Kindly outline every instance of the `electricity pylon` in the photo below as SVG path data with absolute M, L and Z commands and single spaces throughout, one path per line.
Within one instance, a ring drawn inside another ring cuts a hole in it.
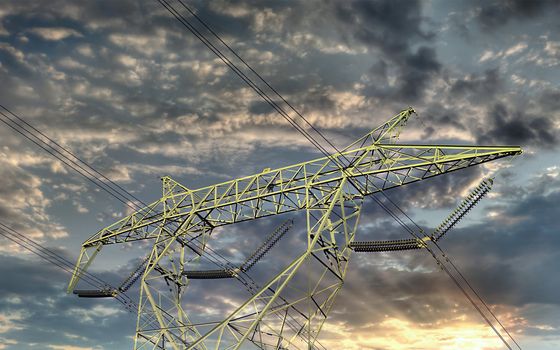
M 193 190 L 186 187 L 168 177 L 163 177 L 163 194 L 161 199 L 101 230 L 84 242 L 68 290 L 74 290 L 83 273 L 103 246 L 142 240 L 153 240 L 153 247 L 145 265 L 141 280 L 135 349 L 310 349 L 323 348 L 317 338 L 344 282 L 363 203 L 364 197 L 411 183 L 508 156 L 521 154 L 520 146 L 463 146 L 395 144 L 400 131 L 415 110 L 408 108 L 336 154 L 277 169 L 266 169 L 260 173 Z M 194 315 L 184 308 L 182 300 L 190 281 L 187 272 L 192 261 L 205 254 L 205 247 L 212 231 L 218 227 L 295 211 L 306 211 L 306 242 L 300 253 L 235 309 L 219 320 L 191 321 Z M 99 291 L 96 296 L 115 296 L 119 290 Z

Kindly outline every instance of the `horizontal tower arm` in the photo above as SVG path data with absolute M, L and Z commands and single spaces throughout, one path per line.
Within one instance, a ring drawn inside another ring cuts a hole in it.
M 84 243 L 84 247 L 155 238 L 167 224 L 180 222 L 186 215 L 195 214 L 212 227 L 298 210 L 305 209 L 305 189 L 310 188 L 317 193 L 317 198 L 322 198 L 321 194 L 332 189 L 342 178 L 347 177 L 356 188 L 355 192 L 347 194 L 356 197 L 370 195 L 380 191 L 400 186 L 435 176 L 500 158 L 521 154 L 521 148 L 513 146 L 465 146 L 373 144 L 365 147 L 322 158 L 237 179 L 195 190 L 189 190 L 182 186 L 176 186 L 159 200 L 98 232 Z

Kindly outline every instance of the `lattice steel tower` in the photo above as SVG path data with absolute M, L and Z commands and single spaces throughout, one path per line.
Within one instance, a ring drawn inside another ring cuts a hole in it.
M 75 291 L 82 296 L 114 296 L 124 291 L 140 277 L 140 298 L 134 349 L 314 349 L 325 348 L 317 339 L 323 325 L 344 282 L 352 250 L 380 251 L 423 248 L 426 240 L 415 239 L 359 245 L 354 241 L 364 197 L 386 190 L 497 159 L 521 153 L 521 148 L 512 146 L 463 146 L 395 144 L 400 130 L 414 112 L 410 107 L 336 154 L 277 169 L 267 169 L 260 173 L 194 190 L 188 188 L 167 177 L 163 178 L 163 194 L 161 199 L 99 231 L 84 243 L 68 290 L 73 292 L 83 273 L 103 246 L 143 240 L 153 241 L 151 253 L 137 274 L 133 274 L 120 288 L 95 291 Z M 246 273 L 285 233 L 293 224 L 290 220 L 274 231 L 246 262 L 237 267 L 228 265 L 216 270 L 196 270 L 192 262 L 208 253 L 207 243 L 213 230 L 219 227 L 294 211 L 306 211 L 306 239 L 301 252 L 261 286 L 249 281 Z M 195 321 L 197 314 L 186 307 L 183 299 L 191 280 L 202 278 L 227 278 L 243 280 L 252 293 L 246 301 L 233 306 L 226 314 L 212 320 Z

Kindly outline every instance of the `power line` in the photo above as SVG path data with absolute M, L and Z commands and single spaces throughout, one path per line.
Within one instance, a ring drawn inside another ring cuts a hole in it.
M 213 52 L 246 83 L 252 88 L 293 126 L 301 133 L 316 147 L 331 160 L 332 155 L 326 154 L 326 149 L 302 128 L 273 100 L 249 78 L 242 72 L 202 34 L 195 28 L 176 10 L 165 0 L 156 0 L 162 5 Z M 193 11 L 180 0 L 177 1 L 250 70 L 254 74 L 301 118 L 308 125 L 324 140 L 343 158 L 350 163 L 348 159 L 317 129 L 267 82 L 244 60 L 226 43 L 221 39 L 217 33 L 213 30 Z M 484 314 L 447 268 L 443 270 L 449 275 L 469 300 L 506 346 L 511 349 L 509 345 L 496 329 L 493 324 Z M 515 343 L 520 348 L 517 343 L 476 291 L 472 287 L 458 269 L 447 257 L 440 246 L 435 242 L 433 242 L 440 251 L 452 265 L 469 287 Z M 381 203 L 376 197 L 372 196 L 377 203 L 396 220 L 401 226 L 418 239 L 414 231 L 409 229 L 407 225 L 395 215 L 391 214 L 390 209 Z M 423 233 L 427 237 L 417 223 L 409 216 L 393 201 L 381 190 L 382 195 Z M 430 248 L 426 246 L 429 251 L 438 264 L 444 268 L 444 266 L 438 258 Z M 362 191 L 354 185 L 359 192 Z M 341 165 L 341 170 L 344 170 Z
M 48 248 L 45 247 L 39 243 L 23 234 L 20 233 L 14 229 L 11 228 L 7 225 L 1 222 L 0 223 L 0 227 L 5 233 L 10 235 L 14 237 L 20 241 L 32 247 L 32 248 L 40 251 L 48 257 L 54 259 L 58 263 L 68 266 L 72 267 L 74 264 L 62 256 Z M 81 271 L 97 283 L 103 284 L 109 286 L 106 282 L 94 276 L 86 271 Z
M 0 116 L 4 117 L 0 121 L 19 134 L 27 139 L 40 148 L 72 169 L 92 183 L 114 197 L 122 203 L 134 210 L 141 210 L 142 208 L 137 204 L 138 198 L 128 192 L 123 188 L 95 169 L 73 153 L 68 149 L 62 146 L 3 105 L 0 104 Z M 48 249 L 43 247 L 35 241 L 2 224 L 4 231 L 3 237 L 10 238 L 5 235 L 11 230 L 12 238 L 16 237 L 23 242 L 21 246 L 43 258 L 54 260 L 53 264 L 58 265 L 62 264 L 68 267 L 73 267 L 73 264 L 59 255 Z M 78 271 L 85 274 L 86 279 L 85 282 L 91 285 L 92 280 L 97 287 L 102 288 L 110 285 L 92 275 L 86 271 L 81 271 L 78 266 Z M 121 303 L 125 302 L 133 305 L 134 303 L 124 292 L 120 296 L 116 298 Z M 37 254 L 37 250 L 39 250 L 42 255 Z M 18 242 L 11 239 L 14 243 Z M 41 137 L 37 136 L 38 133 Z
M 63 270 L 63 271 L 72 275 L 74 272 L 73 264 L 58 254 L 4 224 L 0 222 L 0 234 L 9 240 L 39 257 Z M 106 288 L 111 286 L 110 284 L 86 271 L 81 271 L 84 275 L 84 282 L 95 288 Z M 123 295 L 115 299 L 120 303 L 123 304 L 128 311 L 133 312 L 136 305 L 127 295 Z
M 130 202 L 128 198 L 122 193 L 124 189 L 90 166 L 66 148 L 61 146 L 53 140 L 32 126 L 22 118 L 0 104 L 0 116 L 3 116 L 0 121 L 69 167 L 78 173 L 89 181 L 120 201 L 120 202 L 134 210 L 138 210 L 139 206 L 134 201 Z M 133 199 L 138 200 L 134 196 L 127 192 Z M 40 134 L 44 138 L 38 137 L 36 133 Z M 104 177 L 97 176 L 96 173 Z M 105 177 L 108 181 L 102 179 Z
M 95 185 L 103 189 L 109 194 L 128 206 L 132 209 L 137 210 L 141 210 L 148 206 L 145 202 L 139 199 L 122 187 L 81 159 L 67 148 L 62 146 L 54 140 L 36 128 L 16 114 L 0 104 L 0 107 L 11 115 L 11 117 L 0 110 L 0 114 L 8 120 L 0 119 L 6 125 L 66 165 L 77 172 Z M 35 132 L 39 134 L 58 147 L 52 147 L 51 145 L 35 135 Z M 105 180 L 111 184 L 109 186 L 99 178 L 107 179 Z M 92 177 L 100 181 L 92 181 L 91 177 Z M 224 260 L 228 261 L 224 256 L 219 256 Z M 137 203 L 144 205 L 144 207 L 140 207 Z M 214 250 L 211 254 L 218 254 Z M 102 186 L 107 185 L 109 190 Z M 66 156 L 64 153 L 70 155 L 70 157 Z M 80 164 L 73 160 L 76 159 Z M 94 175 L 98 173 L 99 177 Z M 21 123 L 17 122 L 17 118 Z M 64 152 L 60 152 L 61 148 Z M 84 175 L 84 171 L 88 176 Z M 24 123 L 28 128 L 23 125 Z
M 85 166 L 101 177 L 109 182 L 109 183 L 122 191 L 126 192 L 129 196 L 136 200 L 140 202 L 140 200 L 125 189 L 100 172 L 95 169 L 88 164 L 65 147 L 61 145 L 51 138 L 39 130 L 22 118 L 21 118 L 9 110 L 4 106 L 0 105 L 0 107 L 9 113 L 14 117 L 48 140 L 53 144 L 63 151 L 68 154 L 72 157 L 78 160 L 78 162 Z
M 148 205 L 114 182 L 109 178 L 78 157 L 67 148 L 62 146 L 44 133 L 4 106 L 0 106 L 6 113 L 0 110 L 0 115 L 7 119 L 0 119 L 6 125 L 84 177 L 90 182 L 99 187 L 122 203 L 134 210 L 142 210 L 138 203 L 143 204 L 146 208 Z M 64 258 L 39 244 L 35 241 L 0 223 L 4 228 L 3 236 L 33 253 L 59 267 L 71 274 L 73 273 L 73 264 Z M 91 274 L 85 270 L 78 268 L 84 282 L 95 288 L 117 290 L 109 284 Z M 208 246 L 202 250 L 207 250 L 205 256 L 220 266 L 225 266 L 220 263 L 219 259 L 231 265 L 229 260 Z M 115 298 L 131 311 L 138 306 L 120 289 Z M 248 288 L 249 292 L 254 293 L 254 288 L 259 288 L 255 282 L 247 273 L 243 273 L 249 282 L 240 276 L 239 281 Z M 291 316 L 293 321 L 287 323 L 293 330 L 298 328 L 291 322 L 299 322 Z M 49 142 L 36 135 L 38 134 Z M 172 316 L 165 315 L 166 319 Z M 5 231 L 6 229 L 13 232 Z
M 84 161 L 67 148 L 62 146 L 54 140 L 36 128 L 19 116 L 4 106 L 0 104 L 0 107 L 10 114 L 11 117 L 0 110 L 0 114 L 8 120 L 0 119 L 3 123 L 48 153 L 69 167 L 77 172 L 93 184 L 99 187 L 122 203 L 135 210 L 141 210 L 148 206 L 145 202 L 138 198 Z M 35 135 L 35 133 L 39 134 L 49 141 L 50 144 Z M 101 178 L 105 179 L 108 184 L 101 180 Z M 52 144 L 56 145 L 57 147 L 50 146 Z M 137 204 L 142 204 L 144 208 Z
M 38 138 L 39 141 L 48 146 L 47 148 L 3 120 L 4 123 L 58 159 L 78 172 L 92 182 L 128 206 L 138 210 L 129 203 L 122 200 L 127 198 L 120 192 L 115 190 L 112 186 L 108 185 L 109 190 L 94 181 L 89 177 L 80 172 L 76 167 L 84 171 L 97 180 L 101 179 L 82 167 L 80 163 L 91 169 L 103 178 L 133 198 L 138 202 L 142 202 L 118 185 L 99 172 L 94 169 L 54 141 L 8 110 L 4 106 L 0 106 L 1 107 L 54 144 L 65 152 L 71 155 L 78 160 L 78 163 L 67 157 L 62 153 Z M 293 127 L 299 131 L 316 147 L 327 156 L 330 156 L 324 147 L 311 136 L 263 91 L 242 72 L 225 56 L 221 56 L 219 50 L 214 47 L 210 42 L 206 42 L 204 36 L 199 33 L 196 29 L 192 30 L 187 27 L 217 55 L 264 99 L 272 105 L 274 109 L 287 119 Z M 340 152 L 325 136 L 310 123 L 254 70 L 193 12 L 180 0 L 178 1 L 215 36 L 239 59 L 285 103 L 309 126 L 338 153 Z M 408 215 L 381 190 L 382 195 L 384 196 L 400 211 L 412 222 L 419 227 Z M 168 6 L 166 0 L 157 0 L 166 8 L 182 23 L 187 26 L 179 17 Z M 61 155 L 72 164 L 70 164 L 53 153 Z M 0 111 L 1 114 L 13 122 L 11 118 Z M 382 207 L 388 212 L 391 210 L 382 204 Z M 401 226 L 406 225 L 403 221 L 398 220 Z M 373 197 L 380 206 L 381 204 L 377 198 Z M 341 155 L 343 159 L 348 160 L 342 153 Z M 14 122 L 17 126 L 21 127 L 21 124 Z M 29 131 L 24 128 L 22 129 L 29 133 Z M 443 252 L 439 246 L 438 247 L 443 254 Z M 106 184 L 102 180 L 101 183 Z M 136 207 L 136 203 L 132 202 Z
M 0 105 L 10 116 L 0 110 L 0 114 L 8 120 L 0 119 L 6 125 L 84 177 L 89 181 L 120 201 L 135 210 L 143 210 L 137 203 L 148 205 L 142 201 L 82 160 L 68 149 L 62 146 L 19 116 L 2 105 Z M 35 241 L 3 225 L 5 229 L 12 230 L 11 235 L 17 235 L 22 242 L 16 240 L 6 232 L 2 235 L 19 245 L 68 272 L 72 274 L 73 264 L 64 258 L 45 248 Z M 85 270 L 78 268 L 84 282 L 96 288 L 116 290 L 114 287 L 90 274 Z M 223 266 L 219 261 L 219 259 L 231 265 L 230 261 L 207 245 L 205 257 L 213 259 L 213 263 Z M 119 302 L 136 306 L 124 291 L 119 291 L 115 297 Z M 251 290 L 258 287 L 249 275 L 243 272 L 249 283 L 240 277 L 239 281 Z M 46 139 L 51 143 L 46 142 L 37 136 L 36 132 Z M 114 186 L 108 185 L 99 178 L 104 178 Z M 290 328 L 297 329 L 290 321 Z M 166 318 L 172 316 L 165 314 Z M 74 159 L 79 160 L 80 165 Z M 108 189 L 102 186 L 107 185 Z M 50 146 L 53 144 L 58 147 Z M 297 323 L 296 319 L 292 320 Z
M 62 146 L 3 105 L 0 105 L 0 115 L 6 119 L 0 119 L 3 123 L 66 165 L 78 173 L 89 181 L 127 206 L 134 210 L 143 210 L 137 203 L 141 203 L 147 208 L 147 204 L 143 202 L 122 187 L 94 168 L 73 153 L 67 148 Z M 36 242 L 21 235 L 18 237 L 23 241 L 19 241 L 12 236 L 7 235 L 8 231 L 4 231 L 2 235 L 42 258 L 61 268 L 68 273 L 72 273 L 72 263 L 41 246 Z M 83 281 L 97 288 L 101 288 L 110 287 L 110 285 L 81 269 Z M 115 299 L 126 305 L 127 303 L 120 298 L 128 298 L 124 292 L 119 292 Z M 218 253 L 209 248 L 208 255 L 212 256 Z M 258 288 L 254 281 L 247 275 L 254 287 Z M 230 263 L 224 256 L 218 255 L 228 263 Z M 249 287 L 248 283 L 243 281 L 241 282 Z M 313 143 L 314 139 L 308 139 Z M 298 124 L 293 127 L 299 128 Z M 319 143 L 316 147 L 321 147 Z
M 325 149 L 311 137 L 307 133 L 303 128 L 299 125 L 273 100 L 244 73 L 226 56 L 217 48 L 202 34 L 194 27 L 177 11 L 165 0 L 156 0 L 165 8 L 184 26 L 195 36 L 225 64 L 231 69 L 262 98 L 267 102 L 283 117 L 311 143 L 322 152 L 326 156 L 330 155 Z

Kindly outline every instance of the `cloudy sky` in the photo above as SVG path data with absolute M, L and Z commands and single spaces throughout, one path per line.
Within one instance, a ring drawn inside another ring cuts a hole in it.
M 509 144 L 523 146 L 524 154 L 511 162 L 504 160 L 391 191 L 387 194 L 427 229 L 433 229 L 484 176 L 496 176 L 494 190 L 441 244 L 525 349 L 560 349 L 560 236 L 558 232 L 560 193 L 560 21 L 560 7 L 556 1 L 311 1 L 220 1 L 188 2 L 213 28 L 339 148 L 410 105 L 418 111 L 402 135 L 403 142 L 458 144 Z M 146 203 L 156 200 L 161 193 L 161 176 L 169 175 L 191 189 L 316 157 L 320 154 L 155 1 L 37 1 L 7 0 L 0 2 L 0 103 L 67 147 Z M 354 256 L 346 283 L 320 339 L 332 349 L 503 349 L 503 345 L 426 253 L 418 252 Z M 131 349 L 136 318 L 113 300 L 86 300 L 64 293 L 69 275 L 2 238 L 0 244 L 0 349 L 44 349 L 69 350 Z M 1 123 L 0 128 L 0 221 L 74 260 L 84 239 L 127 213 L 125 206 Z M 114 284 L 125 278 L 145 252 L 146 244 L 107 250 L 92 272 Z M 407 238 L 373 202 L 366 201 L 359 239 Z M 255 248 L 260 232 L 270 230 L 279 222 L 272 220 L 232 230 L 224 253 L 234 260 Z M 240 303 L 244 295 L 225 287 L 214 299 Z M 294 237 L 275 249 L 288 248 L 297 241 Z M 266 268 L 260 268 L 254 278 L 266 278 Z M 203 294 L 207 285 L 192 287 Z

